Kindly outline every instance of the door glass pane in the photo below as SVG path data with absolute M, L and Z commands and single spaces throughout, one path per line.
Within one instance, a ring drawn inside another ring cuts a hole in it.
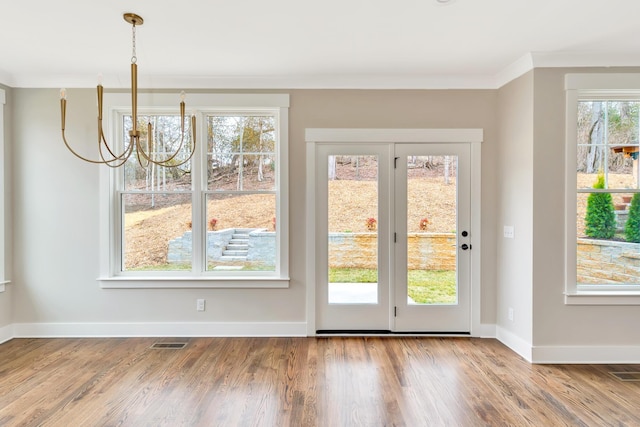
M 457 246 L 456 242 L 457 188 L 457 156 L 407 156 L 407 300 L 410 305 L 456 304 L 458 299 L 456 265 Z
M 328 252 L 329 304 L 378 304 L 378 157 L 374 155 L 354 156 L 330 155 L 328 159 Z

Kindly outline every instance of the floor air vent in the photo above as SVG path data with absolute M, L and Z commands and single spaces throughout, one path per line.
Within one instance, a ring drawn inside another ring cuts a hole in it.
M 151 347 L 151 348 L 156 349 L 183 349 L 186 345 L 188 343 L 167 343 L 163 342 L 161 343 L 154 343 Z
M 618 379 L 622 381 L 639 381 L 640 383 L 640 372 L 609 372 Z

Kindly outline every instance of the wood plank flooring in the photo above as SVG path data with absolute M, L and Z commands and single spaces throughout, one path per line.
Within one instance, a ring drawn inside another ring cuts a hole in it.
M 623 382 L 611 375 L 612 371 L 639 372 L 640 365 L 531 365 L 497 341 L 493 339 L 409 337 L 331 337 L 327 338 L 239 338 L 15 339 L 0 345 L 0 426 L 385 426 L 640 426 L 640 382 Z M 185 349 L 151 349 L 153 342 L 187 342 Z

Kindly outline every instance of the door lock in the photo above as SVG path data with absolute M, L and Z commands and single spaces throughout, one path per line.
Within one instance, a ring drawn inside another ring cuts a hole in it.
M 472 249 L 471 248 L 471 246 L 466 244 L 467 243 L 465 243 L 461 245 L 461 249 L 464 250 Z

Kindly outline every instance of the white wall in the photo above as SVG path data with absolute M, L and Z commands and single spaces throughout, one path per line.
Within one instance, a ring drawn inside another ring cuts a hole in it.
M 618 355 L 619 360 L 640 360 L 640 306 L 568 306 L 564 304 L 564 216 L 565 194 L 564 182 L 565 146 L 565 102 L 564 77 L 566 73 L 595 72 L 639 72 L 638 69 L 535 69 L 534 74 L 534 112 L 535 118 L 533 158 L 534 162 L 534 213 L 533 231 L 535 236 L 533 250 L 534 332 L 533 341 L 536 360 L 557 361 L 566 355 L 576 354 L 575 358 L 581 355 L 598 354 L 604 359 L 606 355 Z
M 98 275 L 98 167 L 82 163 L 65 150 L 60 139 L 58 94 L 56 90 L 8 89 L 6 98 L 10 99 L 6 162 L 13 169 L 9 178 L 13 237 L 13 282 L 0 297 L 0 339 L 12 324 L 18 335 L 79 335 L 160 333 L 213 335 L 225 331 L 224 322 L 239 322 L 267 334 L 272 323 L 291 332 L 305 322 L 305 233 L 297 231 L 305 229 L 305 127 L 454 128 L 484 128 L 485 141 L 482 146 L 482 324 L 498 324 L 498 335 L 522 354 L 538 361 L 554 361 L 573 354 L 573 360 L 584 360 L 580 356 L 599 354 L 611 361 L 610 354 L 636 355 L 640 341 L 640 306 L 565 306 L 563 300 L 564 283 L 563 214 L 564 200 L 564 74 L 585 69 L 536 69 L 498 90 L 396 91 L 291 90 L 290 145 L 291 288 L 287 289 L 240 290 L 228 289 L 192 290 L 101 290 L 95 280 Z M 95 144 L 94 90 L 73 90 L 70 94 L 68 116 L 69 139 L 74 143 Z M 207 298 L 207 312 L 195 312 L 195 298 Z M 515 240 L 502 237 L 503 225 L 515 226 Z M 508 320 L 508 307 L 514 308 L 514 322 Z
M 498 200 L 497 225 L 497 251 L 495 261 L 497 265 L 497 318 L 498 336 L 526 358 L 530 359 L 533 329 L 532 316 L 533 297 L 532 284 L 533 206 L 533 72 L 529 72 L 498 90 L 499 141 L 498 158 L 498 182 L 496 187 Z M 514 238 L 504 238 L 504 225 L 514 227 Z M 513 320 L 509 320 L 509 309 L 513 309 Z
M 287 289 L 216 289 L 136 290 L 100 289 L 95 279 L 98 275 L 98 166 L 82 163 L 65 150 L 60 137 L 60 116 L 57 90 L 14 89 L 14 132 L 12 161 L 14 165 L 15 221 L 14 321 L 17 334 L 107 334 L 111 331 L 122 331 L 134 334 L 165 332 L 176 335 L 181 331 L 187 334 L 220 334 L 227 322 L 247 324 L 245 331 L 273 322 L 278 328 L 305 323 L 305 233 L 299 230 L 305 230 L 305 152 L 304 129 L 310 127 L 484 128 L 485 138 L 482 149 L 483 173 L 482 179 L 483 215 L 483 255 L 482 323 L 495 324 L 495 237 L 495 210 L 496 130 L 496 92 L 488 90 L 432 91 L 395 91 L 301 90 L 291 91 L 290 126 L 290 259 L 291 287 Z M 95 107 L 94 90 L 72 90 L 69 94 L 67 125 L 69 140 L 74 144 L 95 144 Z M 207 311 L 195 312 L 195 298 L 207 298 Z

